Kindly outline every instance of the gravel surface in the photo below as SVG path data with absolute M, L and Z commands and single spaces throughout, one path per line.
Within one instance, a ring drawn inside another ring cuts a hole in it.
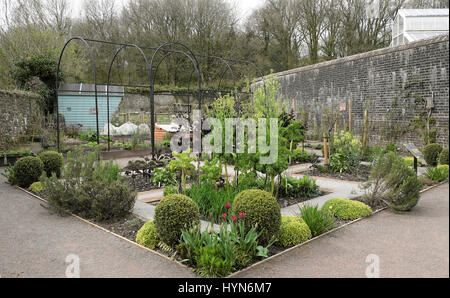
M 383 211 L 318 239 L 248 270 L 240 273 L 236 277 L 248 278 L 293 277 L 314 278 L 321 277 L 366 277 L 365 271 L 370 263 L 366 263 L 366 258 L 371 254 L 378 255 L 380 263 L 380 277 L 449 277 L 449 187 L 448 183 L 424 193 L 418 205 L 410 213 L 395 214 L 389 211 Z
M 63 217 L 53 214 L 41 206 L 42 202 L 20 190 L 6 184 L 2 176 L 0 182 L 0 277 L 65 277 L 65 272 L 69 263 L 65 263 L 67 255 L 74 254 L 80 257 L 80 277 L 197 277 L 191 270 L 135 245 L 116 237 L 109 233 L 96 228 L 71 216 Z

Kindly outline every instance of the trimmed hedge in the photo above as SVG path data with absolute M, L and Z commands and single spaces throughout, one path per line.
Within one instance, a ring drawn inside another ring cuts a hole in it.
M 432 166 L 436 166 L 438 162 L 438 159 L 443 149 L 442 145 L 435 143 L 434 144 L 430 144 L 426 146 L 425 147 L 423 150 L 424 158 L 428 165 Z
M 159 238 L 158 235 L 154 226 L 154 222 L 152 221 L 147 221 L 149 222 L 145 223 L 137 233 L 136 238 L 136 242 L 141 245 L 148 248 L 152 249 L 156 248 L 159 242 Z
M 439 161 L 441 165 L 449 165 L 449 150 L 450 149 L 447 148 L 443 149 L 439 156 Z
M 322 207 L 322 210 L 328 210 L 331 214 L 337 218 L 344 220 L 356 220 L 356 219 L 368 216 L 372 214 L 372 209 L 367 205 L 361 202 L 342 198 L 336 198 L 327 201 Z
M 299 244 L 306 241 L 312 237 L 312 233 L 308 226 L 303 219 L 295 216 L 283 216 L 281 220 L 281 224 L 279 232 L 277 236 L 278 240 L 278 244 L 284 247 L 291 247 Z
M 33 183 L 38 181 L 43 171 L 44 165 L 40 158 L 36 157 L 29 156 L 27 157 L 22 157 L 15 163 L 14 168 L 14 182 L 18 184 L 21 187 L 27 188 Z
M 41 153 L 37 156 L 42 160 L 44 166 L 44 170 L 49 178 L 53 174 L 51 173 L 56 173 L 57 177 L 61 177 L 61 169 L 63 165 L 64 161 L 62 154 L 59 153 L 54 151 L 45 151 Z
M 261 190 L 253 189 L 245 190 L 239 193 L 235 198 L 232 208 L 232 214 L 238 217 L 240 212 L 245 212 L 245 225 L 246 231 L 250 230 L 252 226 L 257 226 L 257 230 L 262 232 L 259 241 L 264 244 L 268 243 L 279 231 L 281 223 L 281 211 L 277 201 L 270 193 Z
M 182 233 L 182 230 L 200 224 L 200 213 L 197 205 L 193 200 L 186 196 L 179 194 L 172 194 L 163 198 L 155 209 L 154 221 L 154 225 L 161 241 L 170 246 L 175 246 L 178 242 Z

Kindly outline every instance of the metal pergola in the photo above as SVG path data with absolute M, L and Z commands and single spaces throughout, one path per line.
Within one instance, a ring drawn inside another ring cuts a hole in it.
M 108 151 L 110 151 L 111 136 L 110 131 L 109 102 L 110 95 L 109 86 L 135 87 L 142 88 L 149 88 L 150 125 L 151 135 L 152 160 L 155 158 L 155 138 L 154 134 L 155 126 L 155 107 L 154 103 L 155 89 L 155 82 L 160 65 L 171 55 L 181 55 L 190 61 L 192 65 L 192 70 L 189 76 L 188 86 L 187 90 L 189 95 L 197 95 L 198 106 L 201 110 L 203 93 L 211 92 L 217 96 L 224 92 L 233 94 L 236 98 L 239 93 L 251 94 L 251 91 L 248 92 L 238 91 L 236 87 L 236 77 L 232 67 L 237 64 L 244 64 L 253 68 L 263 80 L 264 88 L 265 88 L 264 76 L 261 70 L 252 61 L 230 59 L 193 53 L 186 45 L 178 42 L 167 42 L 155 48 L 151 47 L 139 46 L 134 44 L 113 42 L 79 37 L 72 37 L 64 44 L 59 57 L 56 76 L 56 90 L 59 91 L 59 77 L 61 64 L 65 50 L 70 43 L 74 41 L 80 41 L 88 51 L 92 67 L 95 98 L 97 144 L 100 144 L 99 111 L 98 112 L 97 67 L 96 62 L 91 43 L 115 46 L 117 48 L 113 57 L 110 62 L 108 70 L 106 86 L 107 101 Z M 136 49 L 144 61 L 148 75 L 148 85 L 115 84 L 111 84 L 111 73 L 117 57 L 123 50 L 128 48 L 132 48 Z M 219 82 L 217 88 L 212 90 L 202 89 L 202 74 L 200 68 L 200 63 L 208 59 L 216 60 L 222 64 L 224 68 L 220 75 Z M 60 121 L 58 101 L 58 96 L 56 97 L 57 129 L 57 149 L 60 153 Z M 220 88 L 225 76 L 229 71 L 233 87 L 231 90 L 221 90 Z M 195 73 L 197 77 L 197 92 L 190 93 L 190 88 L 191 80 Z M 153 52 L 150 61 L 143 50 L 151 50 Z M 165 55 L 157 62 L 157 53 L 162 53 Z M 236 109 L 239 110 L 241 104 L 236 101 Z M 183 50 L 173 50 L 169 48 L 174 46 Z

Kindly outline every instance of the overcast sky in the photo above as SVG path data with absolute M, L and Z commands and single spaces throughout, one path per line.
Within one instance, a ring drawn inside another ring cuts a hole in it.
M 255 8 L 259 8 L 263 4 L 265 0 L 226 0 L 227 2 L 234 3 L 236 6 L 239 13 L 238 17 L 242 20 L 246 17 L 251 14 L 251 13 Z M 85 0 L 71 0 L 72 7 L 73 17 L 78 17 L 81 9 L 82 4 Z M 116 0 L 117 5 L 121 8 L 122 6 L 128 2 L 128 0 Z

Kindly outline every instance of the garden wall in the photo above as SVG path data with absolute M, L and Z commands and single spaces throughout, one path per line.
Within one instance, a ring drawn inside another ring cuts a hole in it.
M 9 144 L 16 141 L 26 133 L 36 118 L 35 117 L 41 113 L 39 102 L 41 99 L 39 95 L 31 93 L 19 91 L 10 91 L 0 90 L 0 144 L 3 149 Z
M 448 147 L 449 105 L 449 34 L 412 43 L 402 46 L 377 50 L 275 74 L 281 86 L 282 93 L 295 109 L 298 118 L 307 122 L 309 134 L 318 137 L 324 131 L 334 127 L 329 120 L 334 115 L 338 115 L 338 130 L 349 126 L 349 109 L 351 104 L 352 127 L 355 134 L 361 136 L 363 127 L 364 109 L 368 109 L 369 121 L 368 140 L 369 144 L 394 142 L 400 146 L 405 142 L 413 142 L 420 147 L 424 145 L 423 137 L 426 132 L 427 102 L 435 106 L 431 110 L 430 131 L 436 130 L 436 140 L 440 143 Z M 253 87 L 261 85 L 260 79 Z M 304 113 L 298 112 L 301 106 Z

